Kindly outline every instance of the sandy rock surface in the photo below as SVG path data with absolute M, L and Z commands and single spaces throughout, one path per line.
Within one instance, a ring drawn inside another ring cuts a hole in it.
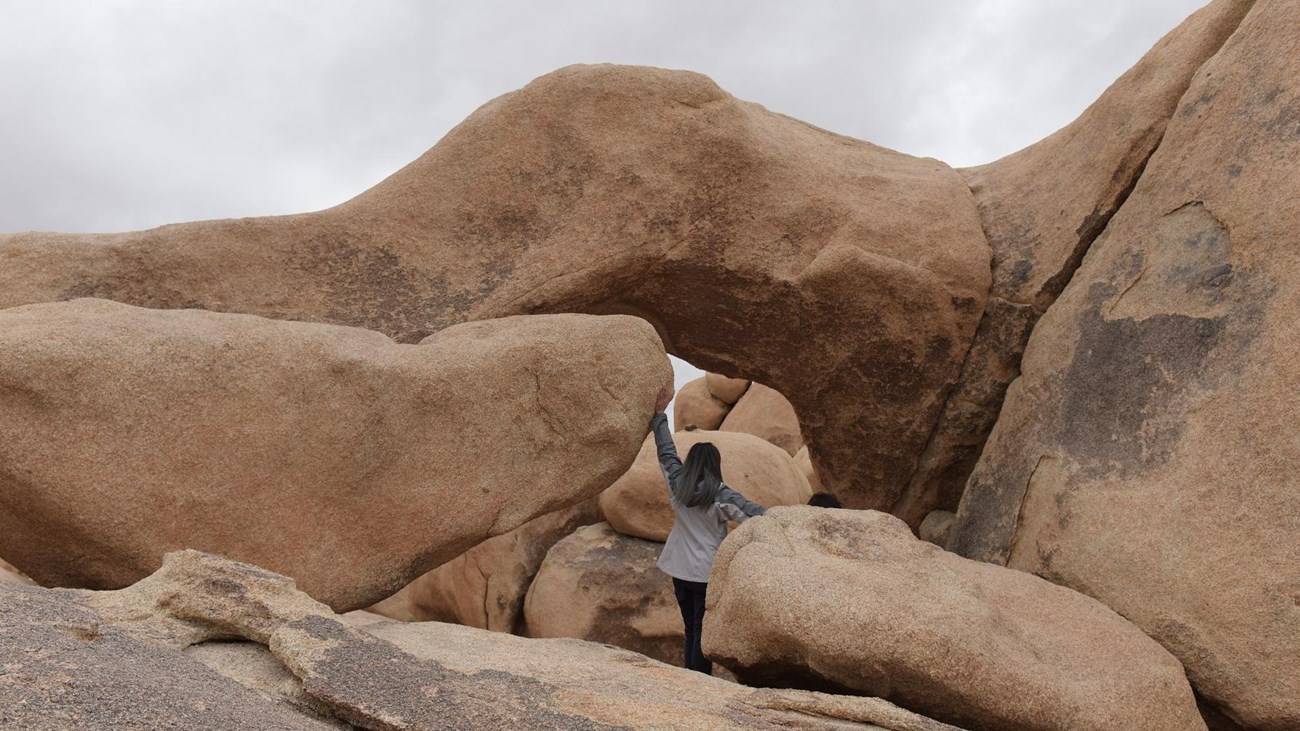
M 989 252 L 969 187 L 952 167 L 828 132 L 733 97 L 701 74 L 640 67 L 568 66 L 487 103 L 417 160 L 347 203 L 318 213 L 180 224 L 127 234 L 0 234 L 0 307 L 91 296 L 158 308 L 188 307 L 366 327 L 411 343 L 460 321 L 549 312 L 631 313 L 655 323 L 670 351 L 705 369 L 745 374 L 778 390 L 817 421 L 804 431 L 827 485 L 854 507 L 889 507 L 910 476 L 960 368 L 989 291 Z
M 688 429 L 717 430 L 732 407 L 713 396 L 708 389 L 704 377 L 685 383 L 676 393 L 673 402 L 673 431 L 683 431 Z
M 926 450 L 893 512 L 915 527 L 931 509 L 955 510 L 967 479 L 996 420 L 1008 385 L 1019 375 L 1020 358 L 1036 320 L 1059 295 L 1092 244 L 1132 191 L 1199 69 L 1226 42 L 1254 0 L 1215 0 L 1163 38 L 1075 121 L 1040 142 L 988 165 L 961 170 L 977 201 L 982 225 L 992 249 L 992 285 L 985 313 L 965 361 L 958 386 L 950 396 Z
M 128 589 L 110 592 L 76 592 L 0 587 L 0 604 L 8 610 L 15 600 L 55 605 L 37 612 L 0 611 L 0 626 L 7 630 L 34 617 L 59 653 L 77 652 L 78 664 L 62 665 L 58 692 L 28 703 L 0 704 L 0 718 L 15 719 L 21 728 L 241 728 L 330 729 L 346 723 L 365 728 L 410 731 L 454 728 L 583 731 L 662 729 L 960 731 L 874 698 L 833 696 L 803 691 L 755 690 L 665 665 L 631 652 L 575 640 L 534 640 L 442 623 L 399 623 L 361 611 L 341 617 L 295 589 L 290 580 L 255 567 L 192 551 L 170 554 L 158 572 Z M 0 674 L 0 698 L 31 689 Z M 107 700 L 89 711 L 80 705 L 83 687 Z M 2 644 L 46 637 L 0 631 Z M 140 717 L 145 725 L 132 725 L 128 711 L 171 708 Z M 234 636 L 257 644 L 197 643 Z M 125 693 L 111 694 L 113 682 L 134 695 L 118 705 Z M 330 724 L 312 717 L 323 710 L 334 716 Z M 193 705 L 187 709 L 153 702 L 157 699 Z M 80 726 L 64 720 L 76 717 L 93 721 Z M 139 657 L 117 651 L 124 644 Z
M 711 442 L 720 450 L 724 483 L 762 506 L 805 504 L 812 492 L 803 473 L 787 453 L 762 439 L 746 433 L 693 431 L 674 434 L 673 439 L 681 459 L 685 459 L 691 447 L 700 442 Z M 666 541 L 674 521 L 666 480 L 657 460 L 653 435 L 649 435 L 631 468 L 599 496 L 602 514 L 612 527 L 623 534 L 660 542 Z
M 803 445 L 798 417 L 789 401 L 777 391 L 754 382 L 727 414 L 719 430 L 753 434 L 781 448 L 792 456 L 798 453 Z
M 554 544 L 581 526 L 601 522 L 600 511 L 596 499 L 592 498 L 578 505 L 538 517 L 508 533 L 488 539 L 461 555 L 418 578 L 392 596 L 369 608 L 373 612 L 402 621 L 440 621 L 503 632 L 522 631 L 524 602 L 529 587 L 548 552 Z
M 32 580 L 10 564 L 0 559 L 0 583 L 9 583 L 31 585 L 36 584 Z
M 542 316 L 470 323 L 443 331 L 417 345 L 397 345 L 379 332 L 197 311 L 146 310 L 99 299 L 0 310 L 0 525 L 0 554 L 42 585 L 107 588 L 127 585 L 156 569 L 164 552 L 191 546 L 258 561 L 297 579 L 303 590 L 340 609 L 368 606 L 475 544 L 550 511 L 595 495 L 628 469 L 645 435 L 656 391 L 672 377 L 655 330 L 631 317 Z
M 706 388 L 712 396 L 729 406 L 735 405 L 746 392 L 750 386 L 750 380 L 739 378 L 731 378 L 715 373 L 705 373 Z
M 1204 729 L 1190 686 L 1177 660 L 1152 639 L 1099 602 L 1025 573 L 962 558 L 914 537 L 904 521 L 882 512 L 778 507 L 760 520 L 747 521 L 721 546 L 711 575 L 703 639 L 704 652 L 749 684 L 789 684 L 878 695 L 917 712 L 967 728 L 1006 731 L 1111 731 L 1122 728 L 1176 731 Z
M 961 505 L 952 547 L 967 556 L 1009 564 L 1096 597 L 1140 626 L 1182 660 L 1197 692 L 1247 728 L 1300 728 L 1300 607 L 1300 497 L 1293 468 L 1300 460 L 1295 424 L 1300 408 L 1300 268 L 1295 243 L 1300 237 L 1300 122 L 1300 18 L 1291 2 L 1259 1 L 1220 53 L 1197 75 L 1135 189 L 1092 249 L 1064 293 L 1039 323 L 1025 353 L 1022 378 L 1015 383 Z
M 582 528 L 552 546 L 529 590 L 525 604 L 526 636 L 538 638 L 574 638 L 618 646 L 679 667 L 683 661 L 684 628 L 670 578 L 655 566 L 664 544 L 619 534 L 604 522 Z

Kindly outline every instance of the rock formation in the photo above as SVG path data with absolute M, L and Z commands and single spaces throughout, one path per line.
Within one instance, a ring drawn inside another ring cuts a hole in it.
M 704 368 L 749 376 L 783 393 L 806 419 L 803 431 L 825 485 L 854 507 L 890 507 L 906 485 L 962 364 L 990 288 L 989 251 L 969 187 L 956 171 L 936 160 L 916 158 L 831 133 L 734 98 L 699 74 L 639 67 L 575 66 L 556 71 L 484 105 L 420 158 L 371 189 L 335 208 L 303 215 L 188 223 L 128 234 L 0 234 L 0 307 L 92 296 L 156 308 L 192 308 L 366 327 L 410 343 L 461 321 L 546 312 L 632 313 L 653 322 L 671 351 Z
M 728 406 L 734 406 L 747 391 L 750 386 L 750 381 L 739 378 L 731 378 L 715 373 L 706 373 L 705 377 L 706 387 L 712 396 Z
M 550 511 L 595 495 L 629 467 L 646 431 L 656 391 L 672 377 L 655 330 L 636 318 L 579 315 L 513 318 L 451 327 L 415 345 L 397 345 L 382 334 L 356 329 L 205 312 L 148 310 L 97 299 L 0 309 L 0 553 L 43 586 L 122 587 L 156 569 L 164 551 L 193 546 L 255 560 L 295 578 L 308 593 L 343 610 L 368 606 L 475 544 Z
M 878 695 L 917 712 L 968 728 L 1004 731 L 1109 731 L 1120 729 L 1186 731 L 1205 728 L 1180 663 L 1149 637 L 1099 602 L 1025 573 L 964 559 L 914 537 L 905 522 L 882 512 L 802 508 L 778 508 L 741 526 L 721 547 L 711 575 L 703 639 L 704 652 L 736 673 L 741 682 L 798 686 Z
M 718 430 L 732 406 L 713 396 L 708 390 L 705 378 L 699 378 L 684 384 L 676 393 L 673 402 L 673 428 L 675 432 L 689 429 Z
M 799 452 L 803 445 L 798 418 L 792 406 L 778 391 L 754 382 L 727 414 L 720 428 L 721 431 L 741 432 L 755 435 L 783 449 L 792 456 Z
M 463 554 L 418 578 L 395 594 L 372 607 L 369 610 L 400 621 L 440 621 L 513 634 L 522 630 L 524 602 L 530 585 L 551 547 L 579 527 L 600 522 L 600 512 L 596 499 L 592 498 L 572 507 L 540 516 L 509 532 L 486 540 Z
M 670 578 L 655 566 L 663 544 L 619 534 L 605 523 L 583 527 L 557 543 L 547 555 L 528 592 L 525 607 L 525 636 L 537 638 L 575 638 L 608 644 L 631 650 L 677 667 L 683 663 L 684 627 Z
M 1295 243 L 1300 237 L 1300 50 L 1300 18 L 1293 3 L 1260 0 L 1225 47 L 1196 74 L 1138 183 L 1029 340 L 1022 369 L 963 500 L 951 546 L 965 555 L 1029 571 L 1098 598 L 1150 634 L 1182 661 L 1197 692 L 1239 724 L 1254 729 L 1300 728 L 1300 556 L 1300 496 L 1294 476 L 1300 449 L 1295 437 L 1300 377 L 1300 276 Z M 1236 7 L 1218 2 L 1210 10 Z
M 992 253 L 992 285 L 984 315 L 966 356 L 959 382 L 939 417 L 933 436 L 894 511 L 915 527 L 932 509 L 954 510 L 1001 406 L 1007 386 L 1018 376 L 1020 357 L 1036 321 L 1061 292 L 1091 246 L 1135 186 L 1198 70 L 1226 41 L 1255 0 L 1215 0 L 1167 35 L 1074 122 L 1032 146 L 988 165 L 961 171 L 974 194 Z
M 805 446 L 798 451 L 794 457 L 796 466 L 805 476 L 809 483 L 810 488 L 813 493 L 823 492 L 824 491 L 812 463 L 808 448 Z
M 532 640 L 440 623 L 399 623 L 372 617 L 357 621 L 339 616 L 295 589 L 289 579 L 246 565 L 192 551 L 169 554 L 159 572 L 127 589 L 111 592 L 79 592 L 0 586 L 0 647 L 9 663 L 0 678 L 0 724 L 23 729 L 106 728 L 237 728 L 332 729 L 346 726 L 407 731 L 455 728 L 583 729 L 590 731 L 621 729 L 885 729 L 889 731 L 960 731 L 873 698 L 838 697 L 803 691 L 754 690 L 661 664 L 631 652 L 573 640 Z M 224 642 L 178 652 L 207 639 L 232 637 L 250 639 L 255 645 Z M 333 716 L 325 722 L 315 716 L 324 711 Z M 32 684 L 28 672 L 46 682 Z
M 709 441 L 719 448 L 724 479 L 728 485 L 753 501 L 765 506 L 805 504 L 812 493 L 806 479 L 789 455 L 779 448 L 753 435 L 736 432 L 714 432 L 695 431 L 673 434 L 678 453 L 684 460 L 693 444 Z M 601 513 L 614 529 L 624 534 L 658 542 L 666 541 L 674 519 L 668 495 L 668 487 L 658 462 L 652 435 L 647 437 L 631 468 L 599 496 Z
M 0 559 L 0 583 L 10 583 L 32 585 L 35 583 L 29 578 L 10 564 Z

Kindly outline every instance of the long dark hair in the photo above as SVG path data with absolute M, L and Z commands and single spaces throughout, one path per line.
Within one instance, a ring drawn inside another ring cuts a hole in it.
M 713 503 L 722 484 L 720 452 L 715 445 L 709 442 L 700 442 L 691 448 L 684 463 L 683 468 L 672 485 L 671 489 L 674 502 L 687 507 L 699 507 Z

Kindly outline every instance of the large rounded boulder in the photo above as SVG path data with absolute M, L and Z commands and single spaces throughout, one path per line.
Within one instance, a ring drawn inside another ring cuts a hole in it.
M 592 497 L 629 469 L 644 438 L 657 390 L 671 382 L 671 369 L 655 331 L 643 321 L 625 316 L 564 315 L 509 318 L 454 326 L 415 345 L 397 344 L 379 332 L 209 312 L 143 309 L 101 300 L 80 300 L 0 310 L 0 554 L 42 585 L 109 588 L 127 585 L 156 569 L 167 551 L 190 547 L 251 561 L 294 578 L 304 591 L 341 610 L 368 606 L 488 537 L 509 531 L 535 517 Z

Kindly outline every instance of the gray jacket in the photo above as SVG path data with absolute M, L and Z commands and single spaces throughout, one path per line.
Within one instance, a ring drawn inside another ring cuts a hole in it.
M 742 522 L 748 518 L 764 514 L 765 509 L 724 484 L 719 490 L 715 502 L 707 506 L 689 507 L 677 504 L 671 497 L 671 485 L 682 469 L 665 413 L 653 416 L 652 425 L 660 465 L 669 487 L 669 501 L 675 513 L 674 523 L 657 564 L 660 570 L 680 580 L 707 583 L 715 554 L 728 532 L 727 521 Z

